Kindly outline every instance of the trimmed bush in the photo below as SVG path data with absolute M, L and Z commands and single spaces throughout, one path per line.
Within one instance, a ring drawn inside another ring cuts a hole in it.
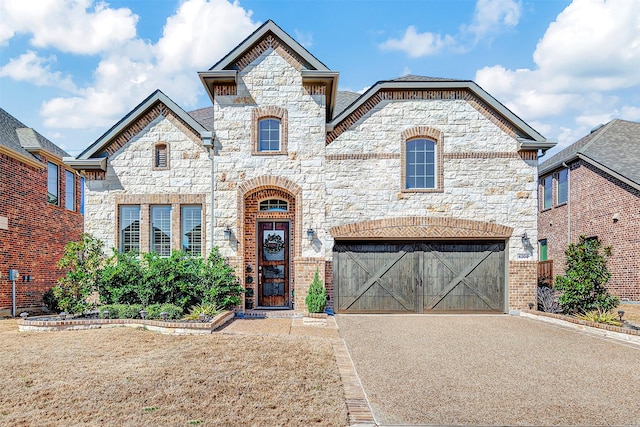
M 172 320 L 181 319 L 183 315 L 183 310 L 181 307 L 171 304 L 166 303 L 164 304 L 152 304 L 145 308 L 147 312 L 146 319 L 162 319 L 161 313 L 163 312 L 167 313 L 167 318 Z
M 143 306 L 139 304 L 107 304 L 99 307 L 100 317 L 104 317 L 104 311 L 107 310 L 110 312 L 108 318 L 115 319 L 129 319 L 140 318 L 139 312 L 142 310 Z
M 305 301 L 306 306 L 309 313 L 323 313 L 326 305 L 326 291 L 322 282 L 319 277 L 319 271 L 317 268 L 313 280 L 311 283 Z

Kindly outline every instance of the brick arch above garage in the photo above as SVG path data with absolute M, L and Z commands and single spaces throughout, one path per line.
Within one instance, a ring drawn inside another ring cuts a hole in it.
M 512 227 L 486 222 L 453 218 L 427 217 L 400 217 L 365 221 L 337 226 L 330 228 L 329 232 L 334 239 L 462 239 L 506 239 L 512 236 L 513 231 Z

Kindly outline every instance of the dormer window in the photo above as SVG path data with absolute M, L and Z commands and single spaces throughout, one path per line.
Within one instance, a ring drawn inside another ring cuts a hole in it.
M 288 211 L 288 205 L 287 201 L 278 199 L 271 199 L 260 202 L 259 211 L 277 211 L 284 212 Z
M 154 158 L 153 169 L 163 170 L 169 168 L 169 149 L 167 143 L 157 143 L 154 148 Z

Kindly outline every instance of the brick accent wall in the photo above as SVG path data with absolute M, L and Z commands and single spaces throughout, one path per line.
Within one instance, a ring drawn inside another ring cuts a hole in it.
M 11 283 L 8 279 L 8 269 L 18 269 L 20 276 L 29 275 L 33 278 L 31 282 L 16 281 L 16 314 L 27 309 L 38 310 L 42 308 L 42 294 L 55 285 L 63 273 L 57 269 L 57 263 L 64 253 L 64 247 L 67 242 L 79 240 L 83 229 L 83 216 L 80 212 L 80 179 L 75 179 L 75 211 L 70 211 L 65 208 L 65 168 L 58 159 L 41 156 L 42 168 L 37 168 L 26 164 L 6 154 L 0 154 L 0 216 L 7 219 L 6 227 L 0 227 L 0 314 L 11 314 Z M 59 184 L 59 206 L 50 205 L 47 200 L 47 160 L 58 164 Z
M 613 295 L 635 301 L 640 301 L 640 251 L 638 250 L 640 238 L 638 227 L 640 223 L 640 191 L 582 160 L 569 164 L 569 200 L 567 204 L 557 205 L 557 181 L 554 176 L 552 189 L 553 193 L 553 207 L 540 212 L 538 220 L 539 239 L 547 239 L 548 259 L 553 261 L 554 275 L 563 275 L 565 270 L 565 251 L 569 242 L 576 243 L 581 235 L 589 237 L 598 237 L 605 246 L 612 246 L 613 250 L 607 265 L 612 274 L 607 287 Z M 542 187 L 539 186 L 539 199 L 542 204 Z
M 529 303 L 536 304 L 537 288 L 537 262 L 533 261 L 510 261 L 509 264 L 508 282 L 509 280 L 508 303 L 509 309 L 529 309 Z

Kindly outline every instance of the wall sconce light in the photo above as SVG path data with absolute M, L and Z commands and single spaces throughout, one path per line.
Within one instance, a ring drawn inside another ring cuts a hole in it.
M 226 240 L 230 240 L 231 236 L 231 230 L 228 225 L 224 231 L 224 237 Z
M 313 241 L 314 237 L 314 230 L 311 228 L 310 227 L 307 231 L 307 237 L 310 242 Z
M 527 247 L 530 245 L 530 239 L 525 231 L 522 235 L 521 237 L 523 245 Z

